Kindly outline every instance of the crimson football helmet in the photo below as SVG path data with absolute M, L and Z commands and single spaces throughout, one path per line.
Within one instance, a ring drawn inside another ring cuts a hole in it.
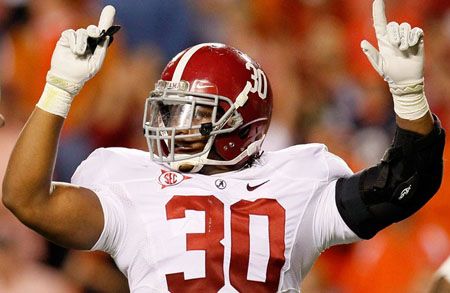
M 272 91 L 266 75 L 259 65 L 247 55 L 232 47 L 217 43 L 205 43 L 186 49 L 173 58 L 164 69 L 160 79 L 146 101 L 143 125 L 152 160 L 162 163 L 168 163 L 172 169 L 178 170 L 183 163 L 193 166 L 191 172 L 197 172 L 205 165 L 234 165 L 241 168 L 252 156 L 258 155 L 270 123 L 272 108 Z

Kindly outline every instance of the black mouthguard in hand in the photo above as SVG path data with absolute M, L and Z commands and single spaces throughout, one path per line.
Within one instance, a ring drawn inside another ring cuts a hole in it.
M 98 44 L 99 44 L 105 40 L 108 35 L 110 39 L 108 46 L 110 46 L 114 40 L 113 35 L 118 32 L 121 28 L 121 26 L 119 25 L 113 25 L 105 31 L 104 29 L 97 38 L 92 37 L 88 37 L 87 41 L 88 45 L 88 50 L 90 50 L 90 52 L 94 52 Z

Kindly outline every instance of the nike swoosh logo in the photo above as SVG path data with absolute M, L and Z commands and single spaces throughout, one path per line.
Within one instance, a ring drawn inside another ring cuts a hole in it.
M 253 191 L 259 187 L 265 184 L 271 180 L 268 180 L 260 184 L 254 186 L 250 186 L 250 184 L 246 184 L 248 185 L 246 186 L 248 191 Z

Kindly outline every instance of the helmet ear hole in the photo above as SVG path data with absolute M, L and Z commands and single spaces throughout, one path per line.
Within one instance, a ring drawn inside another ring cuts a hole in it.
M 217 114 L 216 119 L 217 121 L 220 120 L 225 113 L 224 109 L 223 108 L 219 106 L 218 108 L 217 106 L 217 112 L 216 116 Z
M 240 129 L 239 128 L 238 135 L 240 139 L 244 139 L 249 135 L 250 131 L 250 125 L 244 127 Z

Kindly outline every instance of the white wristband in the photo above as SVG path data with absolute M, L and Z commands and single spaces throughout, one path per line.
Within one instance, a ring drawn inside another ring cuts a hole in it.
M 72 102 L 73 98 L 68 92 L 48 83 L 46 83 L 45 87 L 40 99 L 36 105 L 36 106 L 45 111 L 62 117 L 66 119 Z
M 394 105 L 394 110 L 397 115 L 401 118 L 408 120 L 416 120 L 424 116 L 429 110 L 429 106 L 425 95 L 424 88 L 423 79 L 412 84 L 402 85 L 398 85 L 391 83 L 389 84 L 391 93 L 392 93 Z

